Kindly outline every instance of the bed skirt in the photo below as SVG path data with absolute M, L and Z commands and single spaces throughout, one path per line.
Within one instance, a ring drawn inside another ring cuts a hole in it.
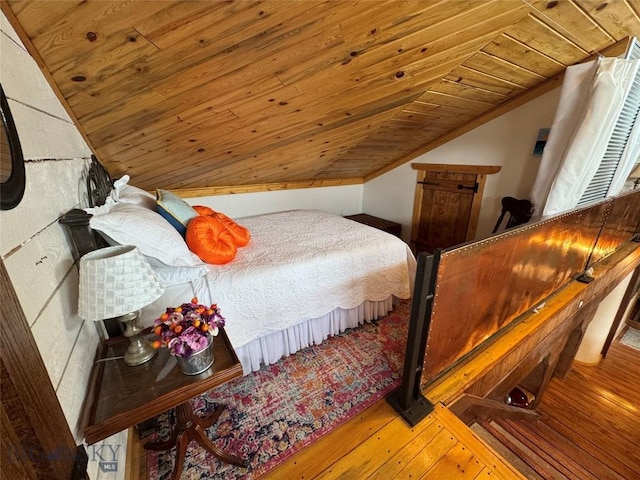
M 256 339 L 243 346 L 234 348 L 242 365 L 244 375 L 260 369 L 262 365 L 269 365 L 275 363 L 281 358 L 292 354 L 308 346 L 320 344 L 330 336 L 336 335 L 346 330 L 386 315 L 393 309 L 394 297 L 390 295 L 387 299 L 380 301 L 366 301 L 352 309 L 346 309 L 338 308 L 321 317 L 305 320 L 289 328 Z
M 302 320 L 293 326 L 258 338 L 242 346 L 234 348 L 242 365 L 244 375 L 259 370 L 262 365 L 269 365 L 308 346 L 320 344 L 330 336 L 336 335 L 346 330 L 378 318 L 384 316 L 393 309 L 395 296 L 391 295 L 384 300 L 380 301 L 366 301 L 358 306 L 351 309 L 338 308 L 320 317 Z M 160 298 L 141 311 L 139 322 L 141 326 L 148 327 L 152 325 L 155 318 L 169 306 L 177 306 L 187 298 L 198 297 L 204 304 L 212 302 L 207 282 L 203 277 L 194 281 L 170 287 L 165 292 Z

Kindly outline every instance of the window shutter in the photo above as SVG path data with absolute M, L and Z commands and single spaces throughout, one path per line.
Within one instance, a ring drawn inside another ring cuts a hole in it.
M 627 98 L 615 126 L 599 168 L 579 201 L 578 206 L 584 205 L 605 198 L 610 186 L 619 163 L 628 141 L 631 132 L 640 110 L 640 70 L 635 76 Z M 634 38 L 625 56 L 628 59 L 640 59 L 640 43 Z
M 640 59 L 640 41 L 635 37 L 631 39 L 631 42 L 628 48 L 624 58 L 627 59 Z

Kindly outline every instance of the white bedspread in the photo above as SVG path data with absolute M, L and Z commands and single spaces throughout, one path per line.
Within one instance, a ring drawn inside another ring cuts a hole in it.
M 379 301 L 393 295 L 399 298 L 409 298 L 415 273 L 415 258 L 407 245 L 399 239 L 387 233 L 332 214 L 311 210 L 298 210 L 238 219 L 238 222 L 248 228 L 252 236 L 250 243 L 239 250 L 235 259 L 227 265 L 210 265 L 207 279 L 212 301 L 217 303 L 227 321 L 226 330 L 233 346 L 238 348 L 257 338 L 289 327 L 303 320 L 322 316 L 337 308 L 350 309 L 368 300 Z

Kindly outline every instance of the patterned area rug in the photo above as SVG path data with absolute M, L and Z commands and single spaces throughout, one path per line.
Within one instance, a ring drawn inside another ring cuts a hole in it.
M 625 345 L 631 347 L 635 349 L 640 350 L 640 330 L 632 328 L 628 328 L 627 330 L 621 339 L 620 342 Z
M 193 400 L 191 405 L 200 416 L 213 409 L 220 403 L 227 406 L 217 424 L 206 432 L 214 443 L 226 452 L 250 460 L 248 469 L 225 464 L 208 454 L 195 442 L 190 442 L 181 479 L 252 479 L 272 469 L 298 451 L 353 417 L 400 385 L 410 311 L 410 301 L 401 301 L 393 313 L 383 318 L 329 339 L 322 344 L 305 349 L 257 372 L 228 383 Z M 148 472 L 150 480 L 168 479 L 174 464 L 175 448 L 166 452 L 148 452 Z M 152 440 L 169 438 L 171 414 L 159 416 L 160 431 Z

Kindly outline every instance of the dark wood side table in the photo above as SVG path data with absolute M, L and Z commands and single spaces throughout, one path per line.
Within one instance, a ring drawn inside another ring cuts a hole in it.
M 176 480 L 180 477 L 188 444 L 192 440 L 197 441 L 210 453 L 226 462 L 241 466 L 247 466 L 247 462 L 237 457 L 224 453 L 209 440 L 204 431 L 215 423 L 224 409 L 221 405 L 203 419 L 193 413 L 190 403 L 190 399 L 226 382 L 242 375 L 242 368 L 224 330 L 220 328 L 220 333 L 214 340 L 214 363 L 210 369 L 198 375 L 190 376 L 183 374 L 166 348 L 159 349 L 157 355 L 147 363 L 133 367 L 127 366 L 122 359 L 104 360 L 109 358 L 122 356 L 128 347 L 129 340 L 124 337 L 106 340 L 103 344 L 98 360 L 94 366 L 86 406 L 87 425 L 84 431 L 86 442 L 92 444 L 173 408 L 176 408 L 176 424 L 169 441 L 145 444 L 145 448 L 156 450 L 166 450 L 176 445 L 176 460 L 172 478 Z M 173 368 L 167 368 L 168 362 L 174 363 Z
M 390 221 L 367 214 L 362 213 L 360 214 L 351 215 L 343 217 L 363 224 L 365 224 L 373 227 L 387 232 L 399 237 L 401 236 L 401 226 L 399 223 Z

